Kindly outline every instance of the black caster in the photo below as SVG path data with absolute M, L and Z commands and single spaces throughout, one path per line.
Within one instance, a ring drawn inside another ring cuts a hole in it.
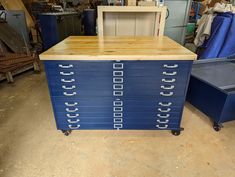
M 213 128 L 216 132 L 217 130 L 217 132 L 221 130 L 222 126 L 222 125 L 215 123 L 214 122 Z
M 171 133 L 176 136 L 179 136 L 181 132 L 180 130 L 171 130 Z
M 65 136 L 69 136 L 70 135 L 72 131 L 70 130 L 62 130 L 62 132 Z

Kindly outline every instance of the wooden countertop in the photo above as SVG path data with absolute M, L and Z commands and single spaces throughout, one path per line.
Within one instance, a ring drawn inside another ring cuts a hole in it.
M 197 56 L 195 54 L 169 38 L 164 36 L 154 37 L 119 37 L 114 37 L 82 36 L 70 36 L 64 40 L 43 53 L 39 56 L 41 60 L 195 60 Z

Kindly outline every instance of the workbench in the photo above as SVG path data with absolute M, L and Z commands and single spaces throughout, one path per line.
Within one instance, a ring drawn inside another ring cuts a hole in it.
M 44 61 L 45 68 L 57 127 L 58 130 L 62 130 L 66 136 L 73 130 L 103 129 L 118 130 L 126 129 L 131 130 L 135 129 L 142 130 L 171 130 L 173 135 L 179 135 L 182 128 L 180 127 L 182 114 L 193 60 L 196 60 L 196 55 L 172 40 L 164 36 L 154 37 L 113 37 L 81 36 L 79 37 L 71 36 L 61 42 L 40 55 L 40 59 Z

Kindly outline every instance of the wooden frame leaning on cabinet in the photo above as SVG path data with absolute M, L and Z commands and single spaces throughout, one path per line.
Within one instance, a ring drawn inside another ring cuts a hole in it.
M 166 17 L 167 7 L 165 6 L 161 7 L 153 6 L 98 6 L 98 35 L 101 36 L 163 36 L 164 34 L 165 21 Z

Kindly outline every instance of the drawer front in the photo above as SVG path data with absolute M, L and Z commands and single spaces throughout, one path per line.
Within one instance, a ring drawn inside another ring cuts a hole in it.
M 171 108 L 175 108 L 177 107 L 182 108 L 184 104 L 184 99 L 181 97 L 170 98 L 166 98 L 162 99 L 161 97 L 153 97 L 129 99 L 124 98 L 121 102 L 112 97 L 99 97 L 79 98 L 73 98 L 55 97 L 51 97 L 52 103 L 53 103 L 53 107 L 61 107 L 59 108 L 72 107 L 111 107 L 109 108 L 124 106 L 126 110 L 131 109 L 139 109 L 147 107 L 151 107 L 155 109 L 162 108 L 166 108 L 170 107 Z
M 178 61 L 61 61 L 46 61 L 45 65 L 54 112 L 58 129 L 150 129 L 179 129 L 182 113 L 187 82 L 192 62 L 188 61 L 184 62 Z
M 128 130 L 137 130 L 135 129 L 142 130 L 179 130 L 179 125 L 177 124 L 167 124 L 169 125 L 164 124 L 158 125 L 158 126 L 150 124 L 117 124 L 107 123 L 105 124 L 79 124 L 75 125 L 69 124 L 57 124 L 57 129 L 62 130 L 90 130 L 94 129 L 99 130 L 105 130 L 103 129 L 110 130 L 115 130 L 119 129 Z

